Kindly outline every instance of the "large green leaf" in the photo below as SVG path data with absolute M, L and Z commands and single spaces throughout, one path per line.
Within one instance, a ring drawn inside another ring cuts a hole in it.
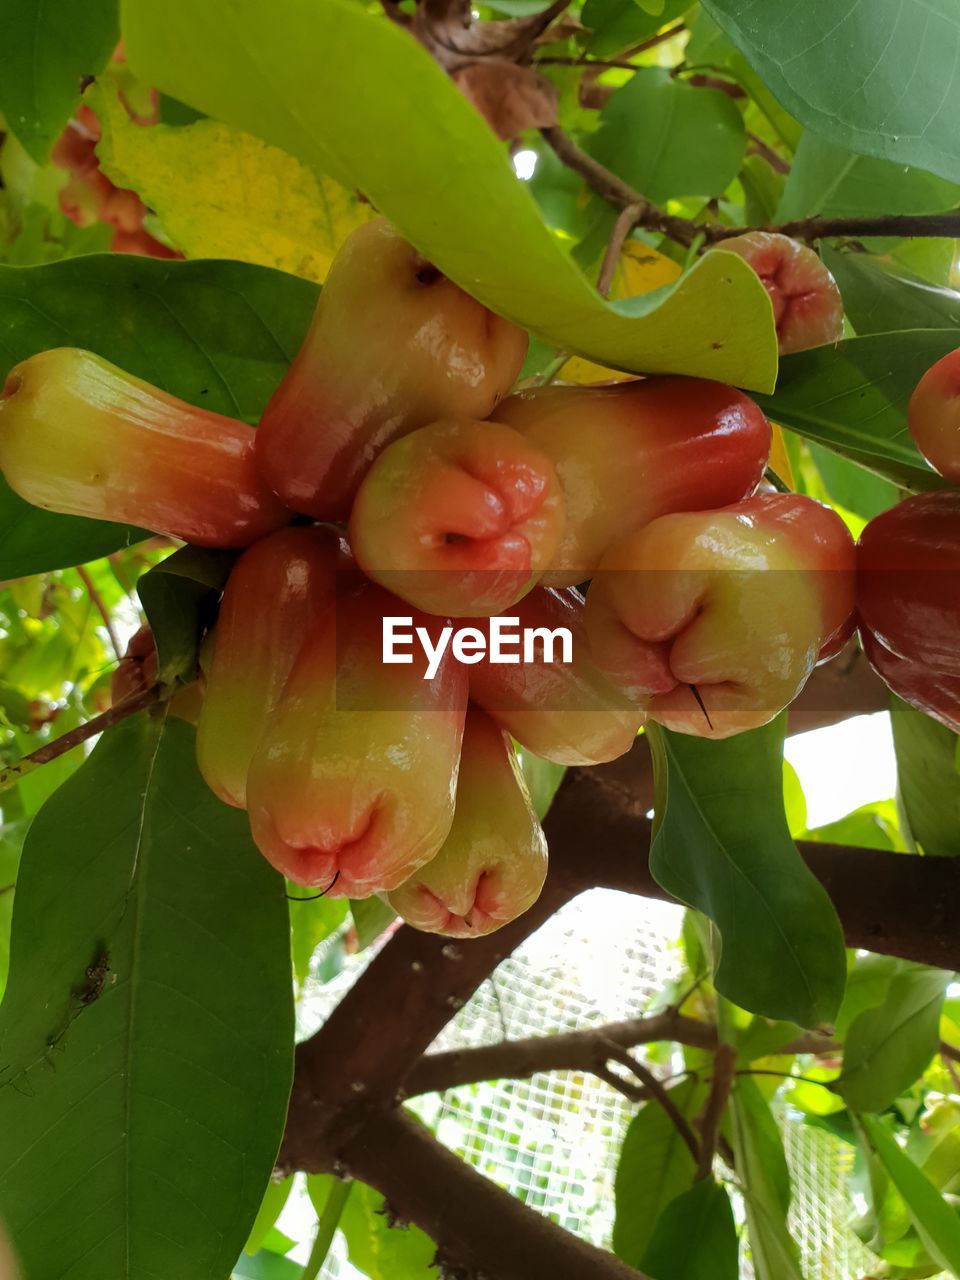
M 909 271 L 892 260 L 884 261 L 868 254 L 834 251 L 824 246 L 824 260 L 835 276 L 843 297 L 845 313 L 859 336 L 905 329 L 960 329 L 960 293 L 948 287 L 936 285 Z
M 940 212 L 954 208 L 960 201 L 960 186 L 924 170 L 852 153 L 806 131 L 798 146 L 776 215 L 775 221 L 786 221 L 816 215 L 843 217 Z
M 604 58 L 651 36 L 692 7 L 692 0 L 666 0 L 658 14 L 647 13 L 635 0 L 585 0 L 580 17 L 583 25 L 591 33 L 585 46 L 593 57 Z
M 10 981 L 0 1015 L 2 1053 L 0 1207 L 29 1277 L 208 1280 L 228 1273 L 244 1244 L 268 1182 L 280 1141 L 292 1071 L 293 1025 L 287 915 L 282 883 L 250 841 L 245 815 L 224 805 L 209 792 L 195 768 L 193 731 L 178 720 L 139 715 L 106 734 L 91 758 L 52 798 L 33 822 L 25 847 L 15 904 Z
M 616 1175 L 615 1192 L 616 1213 L 613 1232 L 613 1248 L 618 1256 L 631 1266 L 640 1266 L 664 1209 L 690 1186 L 696 1170 L 696 1164 L 688 1148 L 678 1134 L 675 1124 L 655 1100 L 646 1103 L 631 1122 L 623 1141 Z M 684 1116 L 691 1117 L 702 1103 L 706 1089 L 691 1078 L 670 1089 L 670 1095 Z
M 853 1111 L 881 1112 L 923 1073 L 938 1047 L 940 1015 L 950 974 L 918 965 L 904 965 L 892 978 L 882 1003 L 861 1012 L 852 1022 L 846 1035 L 843 1071 L 836 1088 Z
M 891 719 L 897 761 L 900 803 L 913 841 L 925 854 L 933 856 L 960 856 L 960 772 L 957 767 L 958 736 L 949 729 L 895 697 L 891 697 Z
M 118 0 L 59 0 L 51 5 L 32 0 L 0 0 L 0 110 L 8 127 L 39 163 L 44 162 L 52 145 L 79 102 L 83 76 L 99 73 L 108 62 L 119 38 Z
M 667 69 L 651 67 L 637 71 L 604 105 L 599 129 L 587 144 L 593 156 L 649 198 L 658 202 L 684 196 L 710 197 L 721 194 L 738 173 L 747 139 L 742 116 L 729 96 L 718 90 L 695 87 L 672 77 Z
M 909 1214 L 928 1252 L 942 1266 L 955 1276 L 960 1276 L 960 1218 L 925 1175 L 906 1155 L 880 1119 L 872 1116 L 862 1116 L 859 1121 L 865 1139 L 904 1200 Z
M 86 348 L 190 402 L 254 423 L 301 342 L 317 297 L 316 285 L 269 269 L 233 262 L 172 263 L 125 255 L 84 257 L 33 268 L 0 268 L 0 376 L 24 358 L 53 347 L 71 345 Z M 24 502 L 0 478 L 0 580 L 77 564 L 108 553 L 146 535 L 126 526 L 51 514 Z
M 346 1238 L 350 1262 L 371 1280 L 434 1280 L 436 1275 L 434 1264 L 437 1246 L 417 1226 L 392 1224 L 384 1197 L 372 1188 L 361 1183 L 355 1183 L 341 1213 L 338 1225 Z
M 654 1280 L 737 1280 L 739 1273 L 739 1241 L 728 1192 L 710 1177 L 702 1180 L 667 1205 L 656 1225 L 653 1237 L 643 1259 L 642 1270 Z
M 834 346 L 822 346 L 784 358 L 775 395 L 757 397 L 759 403 L 777 422 L 847 457 L 901 487 L 918 491 L 942 487 L 944 483 L 921 457 L 910 436 L 906 418 L 906 406 L 919 378 L 934 362 L 957 347 L 957 332 L 949 328 L 888 333 L 848 339 Z
M 604 300 L 545 226 L 530 192 L 515 178 L 507 150 L 425 50 L 401 27 L 349 0 L 276 0 L 268 7 L 256 0 L 170 0 L 161 9 L 151 0 L 123 0 L 127 54 L 141 77 L 188 104 L 264 138 L 366 195 L 426 256 L 484 303 L 558 346 L 611 366 L 636 371 L 696 374 L 756 389 L 770 389 L 777 368 L 771 307 L 757 277 L 734 255 L 704 255 L 676 285 L 614 304 Z
M 781 0 L 702 0 L 705 7 L 738 46 L 782 104 L 811 131 L 843 148 L 930 170 L 952 181 L 960 181 L 960 142 L 955 125 L 960 112 L 960 12 L 953 0 L 815 0 L 785 6 Z
M 809 1027 L 832 1020 L 841 1002 L 846 970 L 843 935 L 829 896 L 807 867 L 789 834 L 783 803 L 782 756 L 785 715 L 769 725 L 719 743 L 648 727 L 657 783 L 657 826 L 649 860 L 653 875 L 669 893 L 708 916 L 719 929 L 721 945 L 716 988 L 742 1009 Z
M 797 1248 L 786 1224 L 790 1198 L 790 1179 L 783 1148 L 776 1122 L 755 1081 L 751 1077 L 737 1076 L 731 1096 L 732 1140 L 739 1183 L 742 1190 L 752 1259 L 758 1280 L 802 1280 Z
M 186 546 L 162 561 L 139 580 L 137 590 L 155 639 L 158 653 L 158 674 L 161 681 L 170 683 L 178 679 L 188 683 L 196 677 L 199 647 L 204 623 L 210 621 L 237 555 L 234 551 Z

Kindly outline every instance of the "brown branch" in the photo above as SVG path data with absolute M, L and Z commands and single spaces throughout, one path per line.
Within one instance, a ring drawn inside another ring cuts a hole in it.
M 709 1050 L 716 1047 L 716 1032 L 712 1026 L 669 1010 L 659 1014 L 554 1035 L 502 1041 L 496 1044 L 426 1054 L 414 1067 L 404 1084 L 404 1097 L 442 1091 L 468 1084 L 507 1078 L 518 1079 L 549 1071 L 574 1071 L 591 1072 L 610 1057 L 611 1046 L 623 1049 L 650 1043 L 669 1041 Z
M 76 571 L 82 582 L 92 603 L 101 617 L 117 659 L 122 661 L 123 655 L 123 648 L 116 633 L 111 616 L 100 593 L 85 566 L 77 566 Z
M 624 243 L 637 223 L 642 211 L 639 205 L 627 205 L 618 216 L 608 242 L 599 273 L 596 286 L 599 293 L 604 296 L 608 294 Z
M 955 1063 L 960 1063 L 960 1050 L 945 1041 L 941 1041 L 939 1052 L 945 1058 Z
M 700 1126 L 701 1138 L 696 1181 L 710 1176 L 717 1150 L 722 1121 L 734 1080 L 737 1057 L 736 1050 L 728 1044 L 719 1044 L 714 1057 L 714 1068 L 711 1089 Z
M 647 1066 L 626 1050 L 610 1042 L 610 1056 L 624 1065 L 641 1081 L 650 1097 L 661 1107 L 690 1151 L 695 1161 L 699 1159 L 700 1145 L 692 1128 L 664 1085 Z
M 763 157 L 774 171 L 784 176 L 790 175 L 790 164 L 773 149 L 768 143 L 755 133 L 747 131 L 748 151 Z
M 530 1280 L 534 1277 L 553 1276 L 560 1280 L 642 1280 L 641 1273 L 557 1225 L 496 1185 L 441 1145 L 419 1122 L 402 1111 L 373 1115 L 362 1131 L 341 1145 L 334 1156 L 339 1169 L 380 1190 L 398 1220 L 415 1223 L 440 1245 L 439 1259 L 451 1272 L 460 1267 L 468 1276 L 505 1280 Z M 332 1160 L 321 1164 L 325 1170 L 333 1167 Z
M 929 237 L 960 238 L 960 211 L 936 214 L 890 215 L 837 218 L 814 216 L 782 223 L 756 227 L 731 227 L 715 225 L 697 228 L 705 233 L 708 242 L 714 243 L 752 231 L 773 232 L 800 240 L 813 241 L 830 238 L 897 237 Z
M 104 712 L 67 733 L 45 744 L 13 764 L 0 770 L 0 792 L 13 785 L 28 772 L 53 760 L 107 729 L 156 702 L 160 694 L 160 686 L 152 686 L 118 703 Z

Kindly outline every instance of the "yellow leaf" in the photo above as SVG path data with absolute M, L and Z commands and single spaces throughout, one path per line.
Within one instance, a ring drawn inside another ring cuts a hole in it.
M 318 175 L 291 155 L 240 130 L 212 120 L 204 120 L 182 127 L 137 125 L 129 117 L 114 83 L 101 79 L 86 96 L 101 121 L 102 136 L 97 152 L 104 172 L 116 184 L 133 189 L 158 216 L 170 241 L 190 257 L 230 258 L 276 268 L 316 281 L 323 281 L 336 250 L 353 229 L 373 215 L 371 208 L 330 178 Z
M 682 273 L 678 264 L 656 250 L 637 241 L 628 241 L 624 246 L 612 279 L 609 296 L 614 300 L 640 295 L 674 282 Z M 563 366 L 558 376 L 561 381 L 583 384 L 600 382 L 630 380 L 634 375 L 610 369 L 575 356 Z
M 769 458 L 769 467 L 778 478 L 792 490 L 795 490 L 795 480 L 782 429 L 778 424 L 771 422 L 772 434 L 771 450 Z

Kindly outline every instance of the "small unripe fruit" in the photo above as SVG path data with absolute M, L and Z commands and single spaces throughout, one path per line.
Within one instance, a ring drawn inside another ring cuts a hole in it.
M 940 474 L 953 483 L 960 485 L 960 347 L 942 358 L 927 370 L 918 383 L 908 404 L 908 423 L 910 432 L 921 453 Z
M 514 381 L 526 356 L 526 333 L 486 309 L 430 265 L 385 220 L 377 218 L 355 230 L 341 248 L 329 272 L 309 331 L 299 352 L 266 409 L 258 429 L 257 451 L 262 473 L 277 494 L 294 509 L 324 519 L 346 519 L 356 490 L 373 460 L 387 444 L 414 429 L 448 417 L 486 418 Z
M 56 512 L 132 524 L 203 546 L 239 548 L 288 522 L 290 514 L 260 480 L 253 451 L 254 431 L 246 424 L 188 404 L 80 349 L 60 348 L 35 355 L 12 369 L 0 396 L 0 470 L 13 490 L 31 504 Z
M 293 881 L 327 891 L 330 896 L 360 898 L 395 888 L 438 852 L 452 825 L 457 773 L 467 694 L 465 672 L 446 653 L 433 680 L 424 679 L 425 662 L 385 666 L 382 661 L 382 619 L 410 609 L 371 584 L 343 597 L 306 636 L 281 697 L 256 749 L 247 777 L 247 803 L 254 840 L 270 862 Z M 434 629 L 437 620 L 415 614 L 415 624 Z
M 434 614 L 500 614 L 530 589 L 551 561 L 563 529 L 564 515 L 558 480 L 552 462 L 511 428 L 492 422 L 453 420 L 424 427 L 389 446 L 374 464 L 360 488 L 350 521 L 350 541 L 359 566 L 374 580 L 417 607 Z
M 567 765 L 593 765 L 613 760 L 629 751 L 645 718 L 623 694 L 613 688 L 592 662 L 584 622 L 584 598 L 572 588 L 559 590 L 536 587 L 508 612 L 522 629 L 556 632 L 565 628 L 571 635 L 570 660 L 563 660 L 562 644 L 551 641 L 553 661 L 547 661 L 546 645 L 537 644 L 534 661 L 518 660 L 516 664 L 493 663 L 489 655 L 489 642 L 484 660 L 470 667 L 470 696 L 524 747 L 541 758 Z M 475 619 L 475 625 L 482 631 L 490 629 L 487 619 Z
M 675 731 L 721 739 L 768 722 L 793 700 L 818 662 L 834 654 L 850 634 L 854 600 L 854 546 L 845 525 L 830 508 L 795 494 L 763 494 L 719 511 L 665 516 L 611 548 L 590 586 L 586 612 L 593 657 L 604 674 L 654 720 Z
M 247 775 L 252 757 L 264 729 L 274 711 L 304 639 L 333 608 L 340 551 L 338 537 L 328 528 L 290 528 L 273 533 L 245 551 L 233 568 L 224 591 L 207 672 L 205 699 L 198 730 L 197 751 L 199 770 L 213 791 L 228 804 L 245 808 Z
M 412 927 L 453 937 L 476 937 L 492 932 L 525 912 L 538 899 L 547 871 L 547 843 L 531 802 L 509 736 L 481 710 L 473 706 L 468 712 L 464 733 L 453 826 L 438 855 L 389 895 L 389 903 Z
M 540 581 L 547 586 L 573 586 L 589 577 L 609 545 L 667 512 L 709 509 L 737 501 L 752 493 L 763 475 L 772 442 L 770 426 L 759 407 L 742 392 L 711 380 L 668 376 L 599 387 L 547 387 L 520 393 L 504 401 L 496 411 L 496 421 L 508 424 L 554 462 L 563 494 L 567 522 L 552 566 Z
M 782 234 L 757 231 L 720 241 L 711 248 L 735 253 L 746 261 L 761 279 L 772 303 L 780 353 L 787 354 L 838 341 L 843 337 L 843 302 L 835 279 L 814 250 Z

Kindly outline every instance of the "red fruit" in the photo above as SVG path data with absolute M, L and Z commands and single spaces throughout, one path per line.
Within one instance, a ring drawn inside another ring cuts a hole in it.
M 180 259 L 184 256 L 176 250 L 158 240 L 143 228 L 132 232 L 117 230 L 111 240 L 110 251 L 116 253 L 123 253 L 162 259 Z
M 525 912 L 538 899 L 547 871 L 547 844 L 534 811 L 509 736 L 482 711 L 473 706 L 468 713 L 464 733 L 453 826 L 439 853 L 389 896 L 389 903 L 408 923 L 421 930 L 457 937 L 476 937 L 492 932 Z
M 921 453 L 940 474 L 955 484 L 960 484 L 960 347 L 935 363 L 919 380 L 908 405 L 908 423 L 910 432 Z
M 586 615 L 593 656 L 603 673 L 654 720 L 673 730 L 720 739 L 768 722 L 795 698 L 817 662 L 835 654 L 849 635 L 854 602 L 855 560 L 853 541 L 836 512 L 810 499 L 792 494 L 763 494 L 718 511 L 664 516 L 610 549 L 589 588 Z
M 231 571 L 223 596 L 206 677 L 205 701 L 198 728 L 197 755 L 200 770 L 211 789 L 228 804 L 245 808 L 247 775 L 252 755 L 273 712 L 304 640 L 333 608 L 340 551 L 338 538 L 330 528 L 290 528 L 273 533 L 245 551 Z
M 752 493 L 763 474 L 770 451 L 771 426 L 755 403 L 740 391 L 709 380 L 669 376 L 607 386 L 573 387 L 553 386 L 520 393 L 504 401 L 496 412 L 497 421 L 509 424 L 553 461 L 561 483 L 567 522 L 552 566 L 542 579 L 544 585 L 573 585 L 589 577 L 609 545 L 667 512 L 707 509 L 737 501 Z
M 720 241 L 711 248 L 735 253 L 746 261 L 760 278 L 771 299 L 781 354 L 788 354 L 824 344 L 837 342 L 843 337 L 843 302 L 834 278 L 814 250 L 784 235 L 766 232 L 751 232 L 743 235 Z
M 892 689 L 911 704 L 955 727 L 960 686 L 960 490 L 946 490 L 914 496 L 876 517 L 865 527 L 858 544 L 857 604 L 861 635 L 868 658 Z
M 485 419 L 516 378 L 526 353 L 527 337 L 521 330 L 486 309 L 430 265 L 383 219 L 374 219 L 354 231 L 341 248 L 329 272 L 311 327 L 299 352 L 264 413 L 258 434 L 258 460 L 268 484 L 293 508 L 322 519 L 346 519 L 362 477 L 385 445 L 414 429 L 448 417 Z
M 350 520 L 350 541 L 360 567 L 374 580 L 417 607 L 434 614 L 494 614 L 502 612 L 528 591 L 553 558 L 565 517 L 553 463 L 515 431 L 495 423 L 453 420 L 427 426 L 390 445 L 374 464 L 360 488 Z
M 346 596 L 307 634 L 281 698 L 261 738 L 248 772 L 247 799 L 253 837 L 270 862 L 293 881 L 326 890 L 330 896 L 364 897 L 394 889 L 437 853 L 451 828 L 466 699 L 465 670 L 446 655 L 434 679 L 424 680 L 424 662 L 386 667 L 382 661 L 382 620 L 385 614 L 409 613 L 409 608 L 370 584 Z M 435 631 L 434 620 L 418 615 L 415 623 Z
M 254 431 L 246 424 L 186 403 L 82 350 L 61 348 L 37 354 L 10 371 L 0 399 L 0 469 L 15 492 L 36 506 L 61 513 L 134 524 L 202 546 L 241 547 L 288 522 L 290 515 L 260 480 L 253 454 Z
M 543 628 L 547 632 L 570 631 L 571 639 L 569 660 L 547 662 L 547 645 L 538 642 L 533 661 L 523 661 L 521 648 L 516 664 L 497 664 L 490 659 L 490 635 L 494 620 L 476 619 L 474 624 L 486 636 L 487 652 L 479 663 L 470 667 L 470 697 L 519 742 L 537 756 L 566 765 L 591 765 L 613 760 L 630 749 L 645 717 L 601 675 L 591 660 L 584 624 L 584 599 L 575 589 L 554 590 L 537 587 L 510 610 L 508 615 L 517 619 L 517 628 Z M 561 638 L 550 649 L 555 658 L 563 657 Z
M 110 704 L 114 705 L 138 694 L 143 693 L 156 684 L 158 679 L 158 657 L 153 633 L 148 624 L 140 627 L 128 643 L 125 653 L 111 679 L 110 692 Z M 203 697 L 199 679 L 178 689 L 169 700 L 168 708 L 169 714 L 194 725 L 198 723 Z

